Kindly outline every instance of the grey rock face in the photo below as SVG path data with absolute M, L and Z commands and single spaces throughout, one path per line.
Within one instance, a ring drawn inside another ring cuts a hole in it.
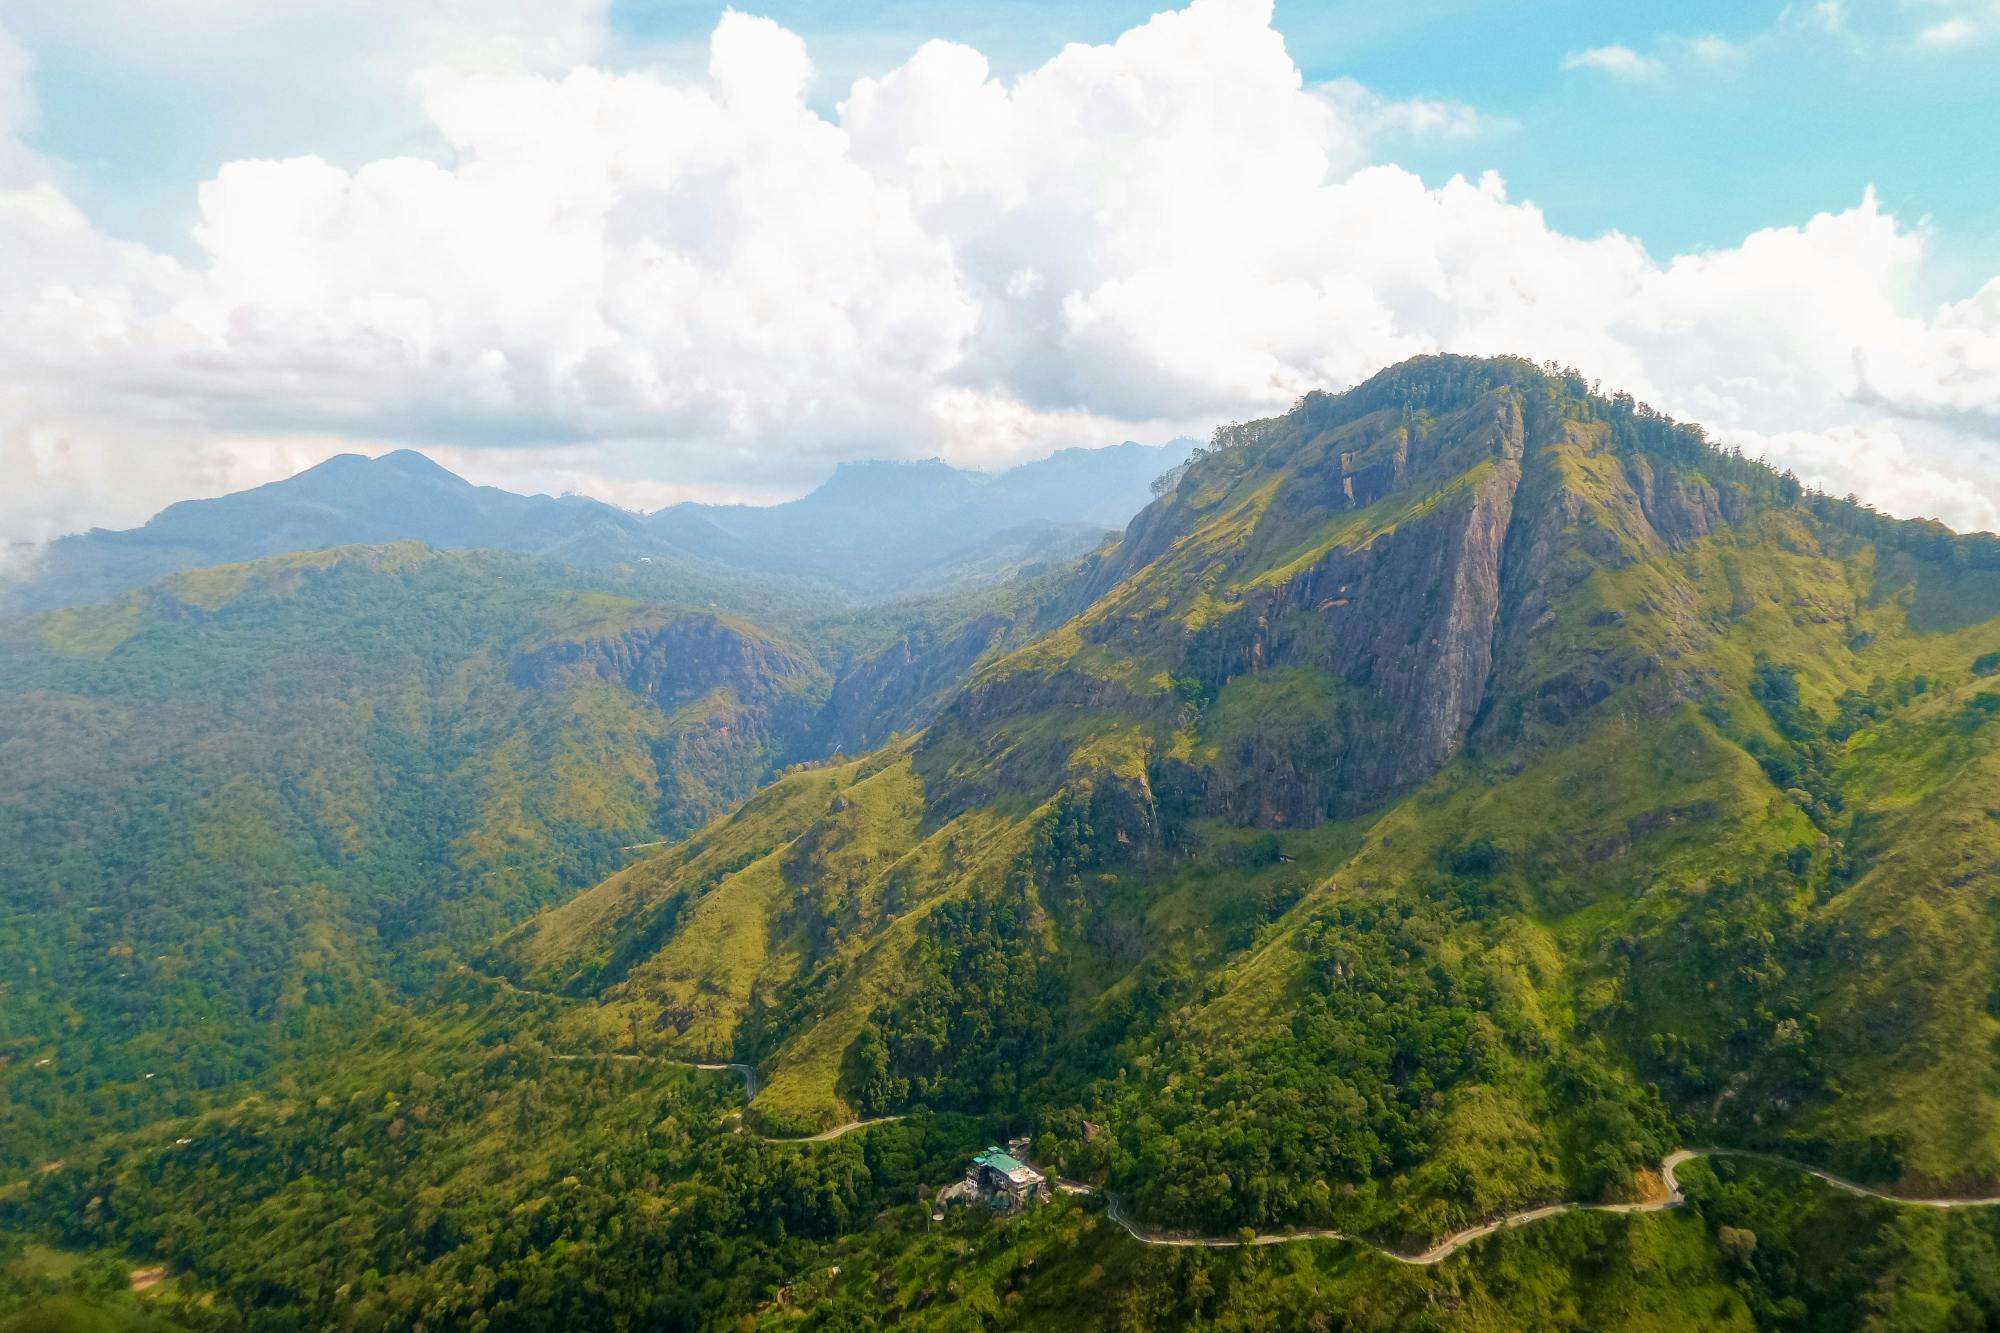
M 769 639 L 743 632 L 718 617 L 690 613 L 606 636 L 556 642 L 525 654 L 510 664 L 509 677 L 518 685 L 546 688 L 567 680 L 594 678 L 616 683 L 665 708 L 675 708 L 719 688 L 731 689 L 744 702 L 768 702 L 809 687 L 824 675 L 808 655 Z

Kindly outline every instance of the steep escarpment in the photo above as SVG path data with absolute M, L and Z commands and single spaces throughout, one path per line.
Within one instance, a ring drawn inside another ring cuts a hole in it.
M 1229 443 L 1193 463 L 1170 494 L 1135 520 L 1120 546 L 1085 576 L 1098 595 L 1064 633 L 1009 658 L 976 678 L 937 732 L 939 744 L 961 743 L 991 721 L 1009 730 L 1023 717 L 1110 709 L 1145 720 L 1154 736 L 1147 762 L 1160 786 L 1201 812 L 1257 823 L 1296 826 L 1363 809 L 1435 772 L 1461 750 L 1484 704 L 1504 607 L 1503 571 L 1528 449 L 1550 430 L 1549 413 L 1503 373 L 1424 407 L 1375 395 L 1309 396 L 1291 416 L 1239 428 Z
M 608 686 L 667 715 L 652 745 L 660 790 L 657 827 L 672 834 L 688 830 L 723 812 L 811 746 L 812 728 L 828 687 L 826 673 L 808 653 L 739 620 L 701 612 L 655 609 L 635 615 L 625 611 L 524 651 L 508 663 L 508 680 L 525 690 L 560 694 Z
M 753 1115 L 802 1129 L 921 1104 L 1031 1119 L 1066 1170 L 1108 1181 L 1144 1216 L 1196 1227 L 1316 1221 L 1415 1243 L 1491 1213 L 1549 1198 L 1631 1198 L 1667 1147 L 1716 1139 L 1775 1147 L 1880 1181 L 1970 1186 L 2000 1173 L 1990 1134 L 1996 1026 L 1970 977 L 1991 975 L 1999 827 L 1974 794 L 2000 742 L 2000 694 L 1981 673 L 2000 661 L 2000 563 L 1986 544 L 1832 503 L 1625 398 L 1594 396 L 1578 376 L 1515 362 L 1430 357 L 1220 436 L 1112 546 L 1085 563 L 1060 625 L 1005 652 L 971 629 L 964 649 L 982 663 L 924 733 L 856 770 L 788 777 L 787 821 L 713 825 L 700 836 L 704 869 L 632 871 L 519 937 L 538 972 L 585 994 L 594 956 L 618 961 L 576 1020 L 578 1039 L 757 1062 L 764 1078 Z M 606 934 L 585 950 L 564 920 L 612 920 L 616 903 L 652 925 L 636 953 Z M 1950 1095 L 1925 1087 L 1924 1061 L 1953 1067 Z
M 584 678 L 611 681 L 663 708 L 671 709 L 721 687 L 748 701 L 766 702 L 824 687 L 824 673 L 808 655 L 740 621 L 704 613 L 661 611 L 637 622 L 585 627 L 575 634 L 525 652 L 509 663 L 508 676 L 517 684 L 543 688 Z

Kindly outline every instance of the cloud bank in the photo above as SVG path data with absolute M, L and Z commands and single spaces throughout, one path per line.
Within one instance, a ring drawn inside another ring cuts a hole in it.
M 1481 133 L 1477 112 L 1445 102 L 1391 103 L 1348 81 L 1308 86 L 1272 26 L 1269 0 L 1198 0 L 1098 46 L 1075 45 L 1008 83 L 972 48 L 931 41 L 898 67 L 855 84 L 829 116 L 807 105 L 812 61 L 802 39 L 767 20 L 731 11 L 715 27 L 705 74 L 613 73 L 591 64 L 593 5 L 555 50 L 497 33 L 473 61 L 424 58 L 410 85 L 448 152 L 341 166 L 311 157 L 226 163 L 200 188 L 199 259 L 189 264 L 100 234 L 12 133 L 28 112 L 20 63 L 0 43 L 0 470 L 0 536 L 12 541 L 140 518 L 167 500 L 270 479 L 345 447 L 432 446 L 483 481 L 573 486 L 640 505 L 694 493 L 801 490 L 841 457 L 937 455 L 995 467 L 1065 446 L 1168 434 L 1281 410 L 1306 389 L 1345 386 L 1402 357 L 1440 350 L 1560 359 L 1835 489 L 1965 526 L 2000 527 L 2000 280 L 1941 310 L 1907 304 L 1925 241 L 1857 187 L 1854 207 L 1752 235 L 1733 249 L 1656 260 L 1631 238 L 1565 236 L 1494 176 L 1432 185 L 1377 158 L 1396 135 Z M 404 34 L 422 54 L 438 48 L 421 22 Z M 479 11 L 434 5 L 439 25 Z

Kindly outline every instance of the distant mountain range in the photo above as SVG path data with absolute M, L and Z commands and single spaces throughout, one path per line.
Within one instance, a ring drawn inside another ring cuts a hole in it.
M 136 1263 L 168 1274 L 149 1299 L 195 1328 L 1153 1328 L 1914 1330 L 2000 1328 L 2000 1207 L 2000 1149 L 2000 541 L 1828 498 L 1570 370 L 1439 355 L 1220 434 L 1122 532 L 1077 560 L 950 594 L 863 602 L 944 550 L 963 579 L 1117 514 L 1165 457 L 1128 446 L 981 478 L 935 464 L 855 466 L 788 506 L 680 506 L 653 516 L 475 488 L 411 455 L 350 461 L 65 548 L 198 558 L 399 533 L 517 550 L 438 550 L 411 538 L 184 570 L 103 602 L 0 623 L 0 1329 L 118 1327 Z M 1078 1190 L 1021 1213 L 935 1208 L 980 1147 L 1020 1132 L 1028 1160 Z M 67 1286 L 26 1284 L 15 1236 L 80 1260 Z
M 680 504 L 646 516 L 581 496 L 524 495 L 468 482 L 415 451 L 401 450 L 376 458 L 342 454 L 288 479 L 223 497 L 174 503 L 139 529 L 88 531 L 49 543 L 25 579 L 0 588 L 0 615 L 92 602 L 181 570 L 296 551 L 414 539 L 440 549 L 509 549 L 583 567 L 673 558 L 759 576 L 818 581 L 850 600 L 871 600 L 1005 577 L 1027 564 L 1073 556 L 1091 548 L 1148 503 L 1150 482 L 1188 457 L 1193 440 L 1157 446 L 1126 443 L 1099 449 L 1070 449 L 995 475 L 960 469 L 939 461 L 843 463 L 826 483 L 800 499 L 772 506 Z

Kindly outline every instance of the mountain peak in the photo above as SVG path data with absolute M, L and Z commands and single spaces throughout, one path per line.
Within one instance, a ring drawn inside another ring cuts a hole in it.
M 956 468 L 936 457 L 919 460 L 862 460 L 841 462 L 827 481 L 792 505 L 815 506 L 828 504 L 882 506 L 969 496 L 988 481 L 984 475 Z
M 376 469 L 412 476 L 424 476 L 444 478 L 467 485 L 472 484 L 419 451 L 408 449 L 397 449 L 373 459 L 372 464 Z
M 472 484 L 417 450 L 399 449 L 377 456 L 349 452 L 335 455 L 294 475 L 253 489 L 252 493 L 280 493 L 332 482 L 347 484 L 390 478 L 445 480 L 468 487 Z

